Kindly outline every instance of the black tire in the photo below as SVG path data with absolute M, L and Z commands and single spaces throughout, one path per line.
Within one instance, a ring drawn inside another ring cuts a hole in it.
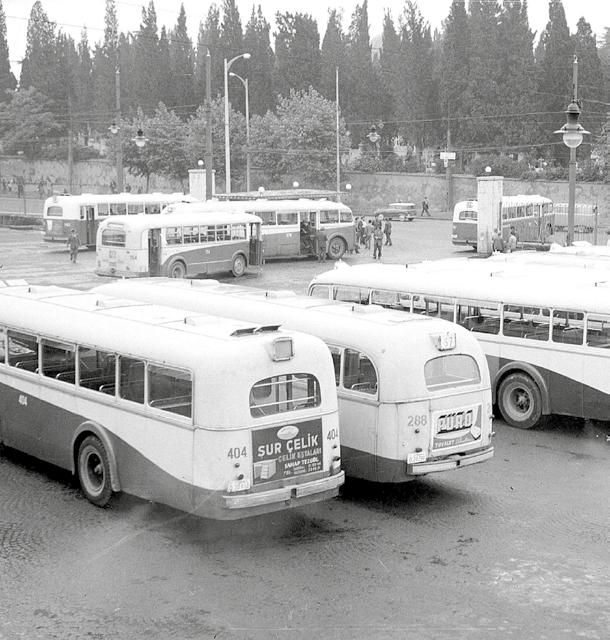
M 170 269 L 168 274 L 170 278 L 174 278 L 181 279 L 186 277 L 186 268 L 183 262 L 177 261 L 171 265 Z
M 501 382 L 497 396 L 497 403 L 503 418 L 511 426 L 523 429 L 530 429 L 539 423 L 542 418 L 542 397 L 539 387 L 530 376 L 520 373 L 515 373 L 508 376 Z
M 234 257 L 232 265 L 232 272 L 235 277 L 241 277 L 246 272 L 247 262 L 245 257 L 243 254 L 239 254 Z
M 343 256 L 347 249 L 347 245 L 344 239 L 340 237 L 336 236 L 330 240 L 327 251 L 327 254 L 330 259 L 337 260 Z
M 96 506 L 105 507 L 109 502 L 113 494 L 109 461 L 107 452 L 101 441 L 96 436 L 89 436 L 84 439 L 79 448 L 77 462 L 77 472 L 80 486 L 86 498 Z

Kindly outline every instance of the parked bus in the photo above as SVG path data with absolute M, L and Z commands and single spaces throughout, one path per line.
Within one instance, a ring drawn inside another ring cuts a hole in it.
M 197 212 L 175 213 L 171 215 L 121 216 L 106 219 L 99 226 L 96 244 L 96 273 L 100 275 L 125 277 L 166 276 L 175 278 L 229 271 L 236 277 L 243 275 L 248 267 L 260 266 L 262 262 L 261 220 L 257 216 L 240 213 L 232 214 L 225 211 L 216 212 L 212 211 L 204 216 Z
M 513 225 L 520 243 L 532 243 L 536 244 L 541 241 L 545 226 L 549 222 L 553 222 L 552 218 L 553 204 L 550 199 L 537 195 L 518 195 L 502 197 L 501 214 L 501 221 L 493 227 L 499 227 L 501 222 L 501 232 L 506 241 L 511 227 Z M 476 249 L 477 239 L 478 202 L 475 198 L 456 203 L 453 214 L 452 243 L 459 246 L 470 246 Z
M 202 203 L 178 204 L 168 208 L 167 212 L 193 212 L 201 213 L 227 211 L 253 214 L 261 218 L 264 243 L 264 258 L 287 258 L 317 255 L 315 232 L 323 227 L 327 236 L 327 253 L 329 258 L 336 260 L 341 258 L 346 251 L 353 251 L 355 247 L 355 221 L 351 210 L 346 205 L 326 200 L 301 199 L 295 200 L 269 200 L 263 198 L 256 200 L 230 201 L 219 202 L 213 200 Z
M 72 229 L 75 229 L 83 246 L 94 247 L 99 222 L 110 216 L 119 215 L 158 214 L 167 204 L 178 202 L 191 202 L 196 199 L 181 193 L 161 193 L 143 194 L 121 193 L 114 194 L 54 195 L 44 201 L 43 218 L 44 223 L 43 236 L 44 241 L 66 243 Z
M 99 287 L 95 290 L 146 301 L 158 301 L 173 306 L 266 323 L 273 317 L 287 327 L 308 332 L 323 339 L 331 352 L 335 370 L 341 429 L 341 458 L 346 475 L 371 481 L 393 483 L 404 482 L 421 475 L 464 467 L 490 459 L 494 453 L 491 438 L 491 397 L 487 364 L 481 349 L 472 334 L 445 321 L 383 310 L 321 301 L 284 291 L 274 292 L 198 280 L 189 282 L 164 279 L 118 281 Z
M 325 344 L 312 336 L 279 330 L 277 323 L 264 326 L 52 286 L 3 285 L 0 294 L 0 443 L 65 469 L 77 476 L 84 494 L 94 505 L 106 506 L 114 493 L 120 491 L 206 517 L 232 520 L 334 497 L 345 477 L 340 468 L 338 416 L 332 362 Z
M 310 296 L 368 305 L 376 305 L 444 318 L 463 326 L 479 339 L 488 359 L 493 398 L 506 422 L 515 427 L 530 428 L 543 422 L 544 415 L 556 414 L 605 420 L 610 419 L 610 379 L 607 374 L 610 363 L 610 300 L 608 278 L 596 283 L 587 270 L 562 270 L 559 279 L 552 268 L 531 264 L 525 269 L 503 269 L 493 260 L 462 260 L 462 267 L 456 259 L 437 266 L 434 262 L 403 266 L 394 265 L 348 266 L 323 273 L 313 279 L 309 288 Z

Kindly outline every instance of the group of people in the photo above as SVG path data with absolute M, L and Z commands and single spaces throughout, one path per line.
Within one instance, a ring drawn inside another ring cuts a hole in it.
M 380 215 L 371 220 L 370 218 L 365 221 L 363 217 L 356 218 L 356 252 L 359 252 L 358 246 L 363 246 L 367 249 L 371 250 L 371 242 L 373 246 L 373 260 L 381 259 L 382 246 L 392 246 L 392 224 L 391 220 L 384 220 L 383 216 Z
M 506 241 L 505 241 L 501 232 L 500 232 L 497 227 L 492 235 L 492 251 L 498 253 L 496 252 L 508 253 L 513 252 L 517 249 L 518 243 L 518 236 L 515 227 L 511 225 L 509 235 Z
M 317 231 L 315 225 L 306 220 L 302 220 L 300 228 L 300 233 L 301 255 L 309 255 L 313 254 L 317 255 L 318 261 L 326 261 L 328 236 L 322 224 Z

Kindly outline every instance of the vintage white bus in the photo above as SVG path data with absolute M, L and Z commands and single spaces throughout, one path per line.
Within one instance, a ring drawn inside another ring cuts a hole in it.
M 387 311 L 376 307 L 364 307 L 326 302 L 284 291 L 274 292 L 198 280 L 189 282 L 164 279 L 118 281 L 98 287 L 98 291 L 215 314 L 265 323 L 274 317 L 285 326 L 310 333 L 323 339 L 330 350 L 334 362 L 341 428 L 341 459 L 347 475 L 376 482 L 401 483 L 425 474 L 461 468 L 490 459 L 493 454 L 491 427 L 491 397 L 487 364 L 481 348 L 471 333 L 442 320 Z
M 82 246 L 95 247 L 97 229 L 100 222 L 110 216 L 148 214 L 160 213 L 163 208 L 169 204 L 179 202 L 192 202 L 196 199 L 181 193 L 161 193 L 143 194 L 122 193 L 114 194 L 53 195 L 45 200 L 43 208 L 43 237 L 45 241 L 66 243 L 72 229 L 76 231 Z
M 346 205 L 326 200 L 301 199 L 293 200 L 269 200 L 263 198 L 255 200 L 229 201 L 220 202 L 213 200 L 188 204 L 182 203 L 168 208 L 166 212 L 196 212 L 201 213 L 225 211 L 253 214 L 261 218 L 264 243 L 264 259 L 317 256 L 316 233 L 322 226 L 327 236 L 327 253 L 329 258 L 336 260 L 340 258 L 348 251 L 353 251 L 355 247 L 355 221 L 351 210 Z
M 332 361 L 324 343 L 313 336 L 280 330 L 277 324 L 258 325 L 59 287 L 1 283 L 0 294 L 0 443 L 75 473 L 86 497 L 97 506 L 106 506 L 114 493 L 120 491 L 209 518 L 236 519 L 335 497 L 345 475 L 340 469 L 339 428 Z
M 513 427 L 530 428 L 543 422 L 543 417 L 551 413 L 604 420 L 610 419 L 610 379 L 607 374 L 610 363 L 610 287 L 606 274 L 598 281 L 586 269 L 563 269 L 558 278 L 555 269 L 531 264 L 525 269 L 503 268 L 501 263 L 491 258 L 486 260 L 450 260 L 403 266 L 385 265 L 344 266 L 318 275 L 311 282 L 308 293 L 312 296 L 367 305 L 376 305 L 444 318 L 463 326 L 479 339 L 487 356 L 491 376 L 493 397 L 504 419 Z
M 537 195 L 518 195 L 502 197 L 501 219 L 496 226 L 501 227 L 503 235 L 506 241 L 511 226 L 514 226 L 520 243 L 536 244 L 540 242 L 547 222 L 552 222 L 553 202 L 548 198 Z M 460 246 L 469 246 L 476 248 L 477 242 L 478 201 L 474 199 L 459 202 L 454 206 L 452 232 L 452 244 Z
M 96 245 L 96 271 L 97 275 L 125 277 L 165 276 L 176 278 L 230 271 L 237 277 L 243 275 L 248 267 L 259 267 L 262 263 L 261 219 L 256 216 L 240 213 L 232 214 L 225 211 L 211 212 L 205 215 L 193 211 L 185 213 L 175 213 L 171 215 L 123 216 L 109 218 L 101 223 L 98 230 Z

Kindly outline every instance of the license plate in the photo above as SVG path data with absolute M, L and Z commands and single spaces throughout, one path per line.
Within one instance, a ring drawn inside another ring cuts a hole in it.
M 230 493 L 247 490 L 250 489 L 250 481 L 245 479 L 240 481 L 236 480 L 229 482 L 227 491 Z
M 408 464 L 412 464 L 424 462 L 426 461 L 426 453 L 423 451 L 420 452 L 410 453 L 407 456 L 407 462 Z

